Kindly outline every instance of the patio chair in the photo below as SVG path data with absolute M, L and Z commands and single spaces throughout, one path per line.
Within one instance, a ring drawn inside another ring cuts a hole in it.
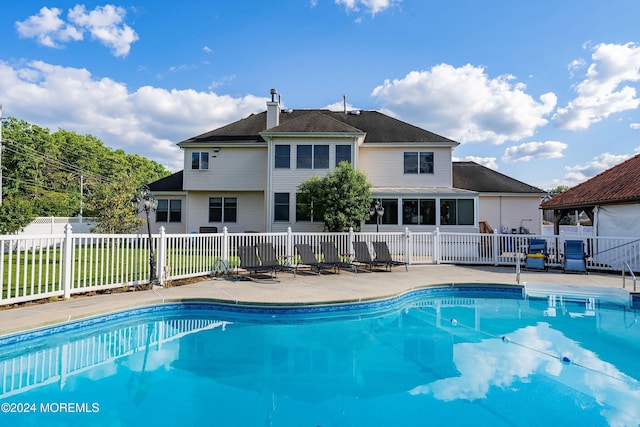
M 300 257 L 302 264 L 310 267 L 312 272 L 315 268 L 319 276 L 321 274 L 321 270 L 326 269 L 338 269 L 334 265 L 327 263 L 318 261 L 316 256 L 311 245 L 307 244 L 295 244 L 295 248 Z
M 325 242 L 320 242 L 321 251 L 323 256 L 323 262 L 332 265 L 339 273 L 339 269 L 348 268 L 354 269 L 357 274 L 357 269 L 354 264 L 350 262 L 346 262 L 342 260 L 339 254 L 336 246 L 334 242 L 327 241 Z
M 249 272 L 249 278 L 253 273 L 266 272 L 270 272 L 273 277 L 274 269 L 268 266 L 263 266 L 260 261 L 257 254 L 257 250 L 256 246 L 239 246 L 237 249 L 237 253 L 240 261 L 238 267 L 243 269 Z
M 355 254 L 355 261 L 360 264 L 368 265 L 370 271 L 372 271 L 373 267 L 380 266 L 386 266 L 386 262 L 379 261 L 372 259 L 367 243 L 363 241 L 354 241 L 353 246 Z
M 296 276 L 296 267 L 291 265 L 281 264 L 278 260 L 275 249 L 272 243 L 260 243 L 256 245 L 259 258 L 262 266 L 270 268 L 275 273 L 282 271 L 287 271 L 291 272 Z
M 529 240 L 528 245 L 527 255 L 525 261 L 524 269 L 543 270 L 547 270 L 546 258 L 548 254 L 547 251 L 547 241 L 544 239 L 533 239 L 533 238 Z
M 563 272 L 570 272 L 587 273 L 586 266 L 586 259 L 584 249 L 584 244 L 582 240 L 566 240 L 564 244 Z
M 376 255 L 373 261 L 377 261 L 385 263 L 386 268 L 390 271 L 393 266 L 397 266 L 404 265 L 407 272 L 408 270 L 408 265 L 406 262 L 394 260 L 391 256 L 387 243 L 383 241 L 379 242 L 374 242 L 372 243 L 375 254 Z

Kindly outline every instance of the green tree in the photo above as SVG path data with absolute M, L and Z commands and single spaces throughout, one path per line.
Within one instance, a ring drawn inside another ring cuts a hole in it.
M 2 122 L 3 136 L 2 166 L 3 172 L 3 197 L 18 198 L 30 201 L 33 216 L 74 216 L 79 214 L 83 205 L 83 216 L 97 216 L 105 219 L 105 227 L 109 229 L 106 218 L 110 215 L 121 219 L 119 209 L 127 209 L 134 190 L 143 184 L 155 181 L 170 174 L 162 165 L 138 155 L 126 153 L 122 150 L 111 150 L 93 135 L 83 135 L 61 129 L 53 133 L 47 129 L 11 117 Z M 116 205 L 114 198 L 118 191 L 125 191 L 126 202 L 124 206 Z M 115 189 L 126 178 L 127 188 Z M 97 199 L 109 196 L 106 202 Z M 124 230 L 129 227 L 123 223 Z
M 369 209 L 371 202 L 370 185 L 366 177 L 362 172 L 354 170 L 349 162 L 341 162 L 335 170 L 328 173 L 325 177 L 321 178 L 314 176 L 298 185 L 298 205 L 306 207 L 307 211 L 315 218 L 323 221 L 325 231 L 339 232 L 346 231 L 351 227 L 355 230 L 360 230 L 361 223 L 369 217 Z
M 94 214 L 96 221 L 95 231 L 102 233 L 114 234 L 129 233 L 139 230 L 144 223 L 144 219 L 137 216 L 131 205 L 131 200 L 136 191 L 136 185 L 131 178 L 122 177 L 124 178 L 113 183 L 106 183 L 98 186 L 94 189 L 95 193 L 91 198 L 88 207 Z
M 14 196 L 5 199 L 0 207 L 0 235 L 4 235 L 17 233 L 21 231 L 33 220 L 35 216 L 33 213 L 33 201 L 27 198 Z
M 548 193 L 556 195 L 564 192 L 568 190 L 569 188 L 568 186 L 564 185 L 559 185 L 556 187 L 548 190 Z

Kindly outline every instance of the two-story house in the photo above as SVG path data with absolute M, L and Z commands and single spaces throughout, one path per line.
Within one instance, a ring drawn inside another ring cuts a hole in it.
M 184 152 L 184 170 L 149 185 L 159 202 L 155 220 L 157 226 L 163 225 L 168 232 L 179 233 L 220 230 L 226 226 L 230 232 L 255 231 L 285 231 L 289 226 L 295 231 L 322 231 L 323 225 L 297 205 L 296 189 L 300 183 L 314 175 L 323 176 L 343 161 L 349 162 L 368 177 L 374 199 L 385 208 L 381 218 L 374 214 L 362 230 L 375 230 L 377 220 L 380 230 L 398 231 L 408 227 L 413 230 L 433 230 L 478 231 L 478 223 L 484 219 L 479 211 L 482 194 L 470 188 L 453 186 L 452 151 L 460 144 L 449 139 L 375 111 L 282 110 L 276 93 L 273 89 L 267 110 L 178 143 Z M 527 198 L 526 209 L 535 206 L 534 211 L 525 214 L 539 221 L 540 215 L 537 208 L 544 192 L 523 183 L 519 196 Z M 522 218 L 514 218 L 511 223 L 516 224 Z M 485 171 L 491 170 L 475 165 Z

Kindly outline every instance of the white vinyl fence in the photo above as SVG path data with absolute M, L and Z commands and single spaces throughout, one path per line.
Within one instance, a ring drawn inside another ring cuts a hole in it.
M 282 233 L 228 233 L 225 228 L 222 233 L 202 234 L 167 234 L 162 227 L 160 233 L 152 236 L 152 242 L 160 285 L 172 280 L 234 271 L 238 267 L 237 247 L 265 242 L 273 244 L 279 256 L 289 263 L 296 263 L 295 245 L 299 243 L 309 244 L 319 255 L 321 242 L 328 241 L 334 242 L 340 254 L 351 254 L 353 241 L 364 241 L 369 244 L 374 241 L 386 241 L 395 259 L 412 264 L 438 264 L 513 265 L 524 260 L 530 238 L 546 239 L 549 253 L 548 264 L 551 268 L 561 266 L 565 239 L 578 239 L 584 242 L 588 268 L 620 272 L 625 262 L 634 272 L 640 272 L 640 238 L 608 238 L 588 236 L 580 237 L 438 232 L 413 232 L 407 229 L 403 232 L 387 232 L 303 233 L 290 231 Z M 73 294 L 146 284 L 150 281 L 149 236 L 137 234 L 110 235 L 86 233 L 73 233 L 70 225 L 63 234 L 50 234 L 39 236 L 0 236 L 0 305 L 50 298 L 69 298 Z

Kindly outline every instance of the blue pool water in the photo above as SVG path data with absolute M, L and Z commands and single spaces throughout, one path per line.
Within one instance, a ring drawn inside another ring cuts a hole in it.
M 591 298 L 571 300 L 561 296 L 530 299 L 511 289 L 492 288 L 490 298 L 479 288 L 447 288 L 421 291 L 387 301 L 327 307 L 244 307 L 197 303 L 173 304 L 144 308 L 0 339 L 0 425 L 61 425 L 150 426 L 179 425 L 244 426 L 385 426 L 412 425 L 483 426 L 573 425 L 590 426 L 637 426 L 640 422 L 640 327 L 637 310 L 627 305 L 613 305 Z

